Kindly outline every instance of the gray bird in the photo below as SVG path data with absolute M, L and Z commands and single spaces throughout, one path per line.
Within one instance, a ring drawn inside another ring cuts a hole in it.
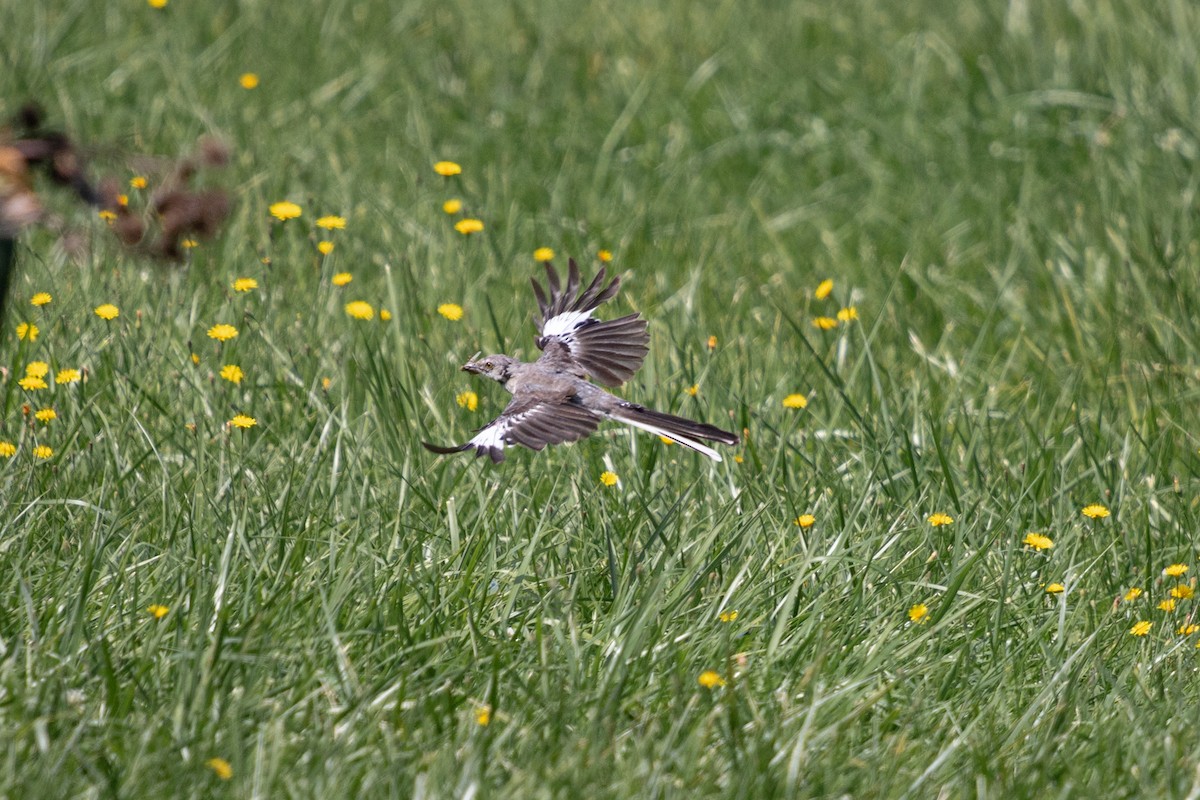
M 445 447 L 423 442 L 427 450 L 444 455 L 474 449 L 478 457 L 488 455 L 495 464 L 504 460 L 504 447 L 518 444 L 539 451 L 547 445 L 575 441 L 591 434 L 603 420 L 610 419 L 656 434 L 721 462 L 721 455 L 699 440 L 738 445 L 739 437 L 714 426 L 655 411 L 617 397 L 587 380 L 591 377 L 610 387 L 619 387 L 640 368 L 648 351 L 647 323 L 636 313 L 605 322 L 592 317 L 593 310 L 616 295 L 620 279 L 615 277 L 605 286 L 606 271 L 603 266 L 587 288 L 575 295 L 580 286 L 579 269 L 572 258 L 565 288 L 551 265 L 546 262 L 547 286 L 545 292 L 535 279 L 532 283 L 541 313 L 534 320 L 539 333 L 535 341 L 543 353 L 536 362 L 526 363 L 506 355 L 492 355 L 467 363 L 461 369 L 496 380 L 514 396 L 502 413 L 463 445 Z

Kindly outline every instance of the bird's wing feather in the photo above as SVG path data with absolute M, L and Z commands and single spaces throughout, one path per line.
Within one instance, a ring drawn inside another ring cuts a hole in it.
M 467 442 L 461 445 L 446 447 L 423 443 L 426 448 L 435 453 L 454 453 L 474 449 L 478 457 L 489 456 L 495 464 L 503 461 L 505 446 L 520 445 L 539 451 L 548 445 L 574 441 L 585 437 L 594 431 L 601 419 L 572 398 L 552 401 L 526 396 L 514 398 L 500 415 L 481 429 Z
M 558 275 L 550 264 L 546 264 L 547 286 L 545 291 L 535 280 L 533 284 L 541 315 L 535 319 L 539 333 L 536 343 L 545 353 L 540 360 L 544 365 L 582 375 L 588 375 L 609 386 L 616 387 L 628 380 L 640 367 L 648 351 L 649 336 L 646 323 L 637 313 L 609 321 L 598 321 L 592 315 L 593 310 L 616 295 L 620 279 L 615 277 L 605 286 L 606 270 L 602 267 L 588 286 L 580 292 L 580 278 L 577 263 L 572 259 L 569 263 L 568 279 L 564 288 L 560 283 Z

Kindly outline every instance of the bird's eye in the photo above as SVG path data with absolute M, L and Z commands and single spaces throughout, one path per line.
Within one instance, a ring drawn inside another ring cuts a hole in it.
M 484 368 L 487 370 L 491 370 L 494 366 L 493 362 L 489 361 L 484 363 Z

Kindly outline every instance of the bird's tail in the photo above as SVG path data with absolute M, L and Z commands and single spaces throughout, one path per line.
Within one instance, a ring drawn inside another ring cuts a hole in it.
M 656 411 L 631 403 L 622 403 L 609 414 L 613 419 L 669 439 L 681 445 L 703 454 L 716 461 L 722 461 L 722 456 L 699 440 L 712 441 L 734 446 L 740 441 L 738 436 L 711 425 Z

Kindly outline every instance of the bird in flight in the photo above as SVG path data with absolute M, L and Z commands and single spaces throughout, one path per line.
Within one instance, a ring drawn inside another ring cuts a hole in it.
M 504 447 L 518 444 L 539 451 L 547 445 L 575 441 L 590 435 L 603 420 L 612 420 L 653 433 L 721 462 L 721 455 L 703 441 L 737 445 L 740 438 L 715 426 L 656 411 L 617 397 L 589 380 L 594 379 L 609 387 L 620 387 L 640 368 L 648 351 L 647 322 L 636 313 L 606 322 L 593 318 L 593 310 L 617 294 L 620 278 L 615 277 L 605 285 L 606 272 L 603 266 L 588 286 L 581 291 L 578 265 L 571 259 L 565 288 L 553 267 L 546 263 L 547 289 L 532 281 L 540 312 L 535 318 L 538 331 L 536 345 L 544 352 L 535 362 L 524 362 L 506 355 L 492 355 L 467 363 L 461 369 L 498 381 L 514 396 L 505 409 L 465 444 L 447 447 L 422 442 L 429 451 L 444 454 L 475 450 L 477 457 L 488 455 L 495 464 L 504 460 Z

